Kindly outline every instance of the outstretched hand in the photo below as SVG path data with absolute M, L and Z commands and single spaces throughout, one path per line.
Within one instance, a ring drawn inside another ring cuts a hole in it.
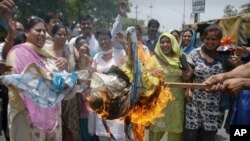
M 222 72 L 221 74 L 214 75 L 208 78 L 204 83 L 209 86 L 206 90 L 209 91 L 218 91 L 220 89 L 221 85 L 223 82 L 225 78 L 225 76 Z
M 121 0 L 119 3 L 119 15 L 124 16 L 126 16 L 127 8 L 127 3 L 123 0 Z
M 224 81 L 222 87 L 218 90 L 223 91 L 224 91 L 234 95 L 239 93 L 240 91 L 240 90 L 244 89 L 245 82 L 249 81 L 249 79 L 245 78 L 235 78 L 231 79 L 228 79 Z

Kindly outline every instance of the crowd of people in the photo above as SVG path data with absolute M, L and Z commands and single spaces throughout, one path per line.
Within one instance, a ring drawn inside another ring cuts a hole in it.
M 94 72 L 106 74 L 114 66 L 124 68 L 128 62 L 129 52 L 127 42 L 122 30 L 127 10 L 127 5 L 123 0 L 119 3 L 118 14 L 111 31 L 107 29 L 94 29 L 94 18 L 89 15 L 84 15 L 79 18 L 79 25 L 82 32 L 71 39 L 69 27 L 64 26 L 57 13 L 49 12 L 42 18 L 35 16 L 29 17 L 25 23 L 21 23 L 12 18 L 12 14 L 18 8 L 12 0 L 2 0 L 0 4 L 0 16 L 8 25 L 8 33 L 0 46 L 0 74 L 20 74 L 32 62 L 45 69 L 51 70 L 49 63 L 53 62 L 55 71 L 63 71 L 72 72 L 80 70 L 88 70 L 90 77 L 85 83 L 88 87 L 71 97 L 71 99 L 63 100 L 50 107 L 41 107 L 24 94 L 28 91 L 18 91 L 13 87 L 6 87 L 1 84 L 0 98 L 2 117 L 0 124 L 7 141 L 115 141 L 125 141 L 132 137 L 122 119 L 103 120 L 99 115 L 90 108 L 87 98 L 91 93 L 91 76 Z M 207 85 L 207 89 L 189 88 L 170 88 L 173 98 L 163 109 L 163 116 L 156 119 L 154 123 L 148 127 L 150 141 L 160 141 L 164 134 L 168 133 L 167 141 L 214 141 L 218 129 L 222 127 L 225 111 L 221 109 L 221 103 L 225 94 L 232 97 L 237 102 L 230 107 L 238 107 L 236 114 L 229 114 L 228 124 L 241 124 L 250 125 L 250 108 L 241 109 L 240 107 L 250 107 L 249 101 L 250 75 L 249 67 L 250 63 L 245 63 L 241 60 L 242 56 L 250 53 L 250 48 L 237 46 L 225 51 L 218 51 L 223 34 L 223 30 L 217 25 L 213 24 L 208 26 L 204 31 L 202 38 L 203 44 L 199 47 L 195 46 L 196 33 L 194 29 L 176 30 L 159 33 L 160 22 L 152 18 L 147 25 L 148 33 L 143 35 L 140 25 L 134 25 L 137 37 L 137 45 L 139 66 L 151 76 L 147 78 L 143 76 L 144 81 L 153 81 L 153 76 L 164 82 L 181 82 L 202 83 Z M 116 131 L 110 135 L 109 131 Z M 144 85 L 139 87 L 152 87 Z M 142 82 L 142 85 L 149 82 Z

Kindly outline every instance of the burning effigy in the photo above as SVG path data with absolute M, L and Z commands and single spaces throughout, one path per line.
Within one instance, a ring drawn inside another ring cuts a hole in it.
M 135 141 L 143 141 L 144 137 L 144 132 L 145 128 L 153 124 L 155 119 L 159 117 L 163 116 L 162 111 L 166 106 L 169 101 L 173 99 L 169 88 L 165 84 L 160 81 L 161 78 L 151 76 L 149 70 L 141 67 L 138 61 L 137 52 L 137 47 L 135 31 L 134 27 L 130 27 L 127 31 L 127 35 L 128 49 L 127 47 L 128 59 L 127 64 L 125 68 L 112 67 L 108 73 L 104 74 L 94 73 L 91 80 L 91 95 L 87 98 L 90 105 L 93 110 L 104 120 L 123 119 L 126 125 L 131 125 L 133 136 Z M 106 125 L 106 129 L 109 133 L 111 137 L 115 137 L 110 132 L 110 130 Z M 145 79 L 146 77 L 148 82 L 147 86 L 143 85 Z
M 88 98 L 88 102 L 90 103 L 91 108 L 95 110 L 102 118 L 111 120 L 114 119 L 120 118 L 125 116 L 130 106 L 130 84 L 129 79 L 119 68 L 115 66 L 111 68 L 109 72 L 105 74 L 97 73 L 93 73 L 91 81 L 91 94 Z

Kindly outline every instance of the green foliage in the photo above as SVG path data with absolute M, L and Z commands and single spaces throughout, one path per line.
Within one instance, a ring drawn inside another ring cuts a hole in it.
M 250 3 L 246 3 L 246 4 L 241 5 L 239 12 L 238 11 L 234 6 L 230 5 L 226 5 L 226 7 L 224 9 L 224 17 L 228 17 L 237 15 L 238 14 L 246 13 L 250 13 Z
M 245 4 L 240 7 L 241 9 L 240 13 L 250 13 L 250 3 L 246 3 L 248 4 Z
M 64 25 L 71 25 L 73 20 L 74 21 L 78 19 L 77 18 L 81 15 L 89 14 L 95 17 L 96 21 L 96 27 L 99 28 L 111 28 L 112 24 L 114 21 L 118 11 L 118 4 L 119 0 L 65 0 L 15 0 L 16 4 L 18 5 L 19 9 L 17 14 L 20 21 L 24 22 L 26 18 L 32 15 L 36 15 L 43 18 L 46 13 L 50 11 L 54 11 L 59 12 L 63 21 Z M 128 4 L 128 12 L 129 10 L 132 4 Z M 128 0 L 124 1 L 128 2 Z
M 142 30 L 142 34 L 145 34 L 147 32 L 147 28 L 144 23 L 144 20 L 137 20 L 137 22 L 135 18 L 126 18 L 126 19 L 123 24 L 124 31 L 127 27 L 137 25 L 140 25 Z
M 234 6 L 230 5 L 226 5 L 225 9 L 224 10 L 224 17 L 228 17 L 237 15 L 238 13 L 238 12 Z

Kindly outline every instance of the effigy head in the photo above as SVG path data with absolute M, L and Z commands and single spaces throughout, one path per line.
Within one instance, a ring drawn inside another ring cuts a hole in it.
M 89 97 L 87 99 L 89 103 L 91 108 L 101 116 L 102 118 L 106 119 L 110 119 L 110 120 L 119 118 L 125 116 L 128 109 L 130 105 L 130 85 L 128 77 L 117 67 L 112 67 L 109 72 L 105 74 L 95 73 L 92 75 L 91 84 L 91 93 Z

